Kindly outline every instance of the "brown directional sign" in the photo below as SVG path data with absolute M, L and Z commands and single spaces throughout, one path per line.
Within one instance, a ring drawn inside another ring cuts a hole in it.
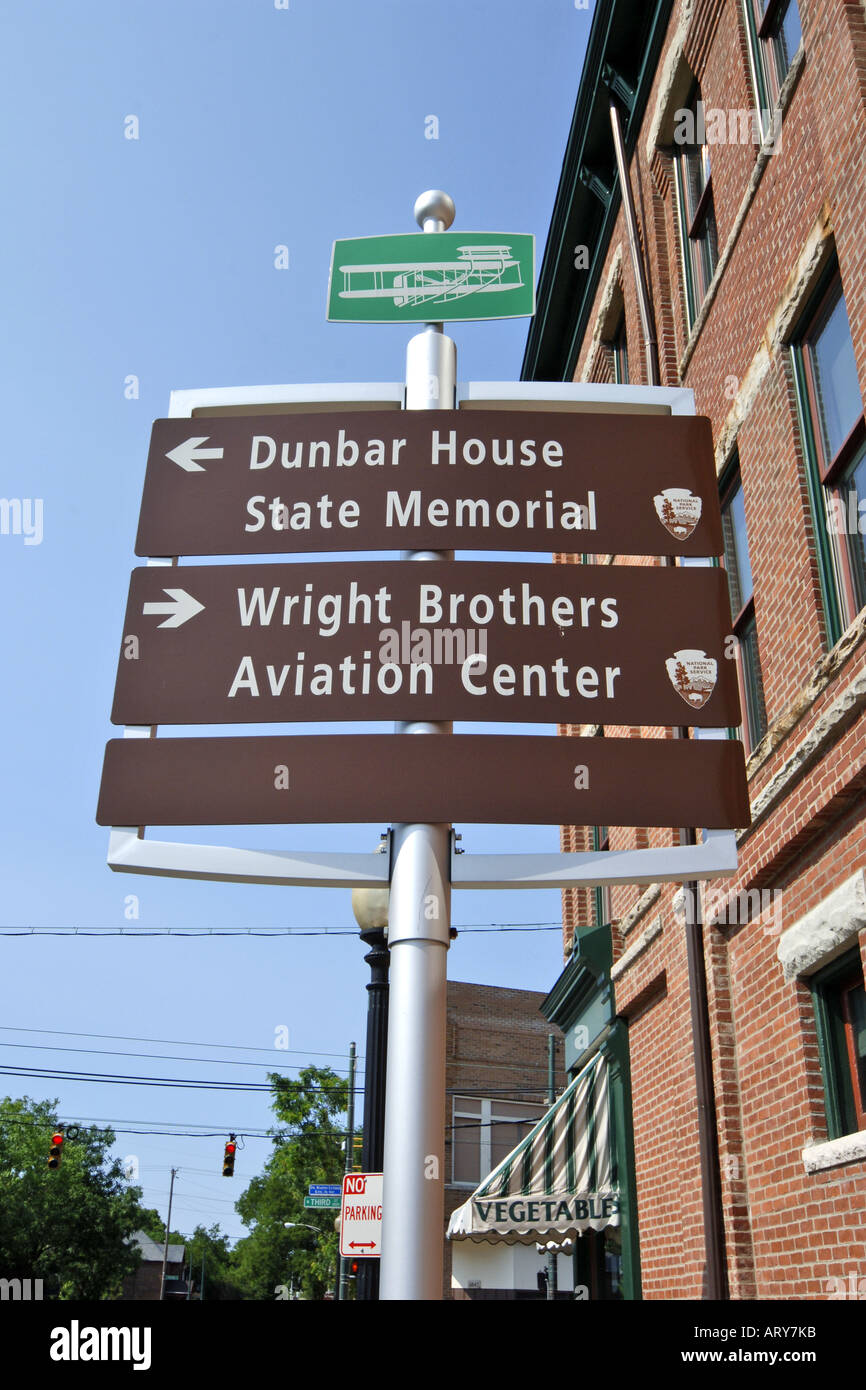
M 111 720 L 131 725 L 410 719 L 658 725 L 737 726 L 740 716 L 726 575 L 721 569 L 630 566 L 563 566 L 513 562 L 348 562 L 141 568 L 133 571 Z
M 97 820 L 102 825 L 172 825 L 354 822 L 401 822 L 562 823 L 663 826 L 685 823 L 726 830 L 750 823 L 742 745 L 727 740 L 607 739 L 484 735 L 404 736 L 365 734 L 320 736 L 118 739 L 107 744 Z
M 705 418 L 573 412 L 474 411 L 306 413 L 249 417 L 156 420 L 153 428 L 136 547 L 141 556 L 268 554 L 433 548 L 440 549 L 711 556 L 723 553 L 721 523 L 710 424 Z

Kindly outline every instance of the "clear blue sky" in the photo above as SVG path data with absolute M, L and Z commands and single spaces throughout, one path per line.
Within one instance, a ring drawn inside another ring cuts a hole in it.
M 3 205 L 0 498 L 42 500 L 42 543 L 0 534 L 0 737 L 2 928 L 127 928 L 127 936 L 0 935 L 0 1066 L 262 1082 L 269 1067 L 341 1061 L 352 1038 L 363 1051 L 367 972 L 359 942 L 351 937 L 148 936 L 162 927 L 345 927 L 353 924 L 348 893 L 196 883 L 115 875 L 106 866 L 107 834 L 94 819 L 116 667 L 151 421 L 167 413 L 170 390 L 193 387 L 403 379 L 407 329 L 326 324 L 323 309 L 333 239 L 414 230 L 411 207 L 422 189 L 442 186 L 456 201 L 455 229 L 534 232 L 540 264 L 591 18 L 570 0 L 367 0 L 293 0 L 282 10 L 271 0 L 39 0 L 7 0 L 0 23 Z M 3 1075 L 0 1094 L 58 1097 L 61 1117 L 111 1121 L 119 1128 L 265 1129 L 270 1121 L 267 1096 Z M 137 1155 L 146 1202 L 165 1211 L 170 1166 L 180 1167 L 172 1224 L 188 1233 L 199 1220 L 242 1234 L 232 1201 L 268 1155 L 268 1143 L 251 1139 L 239 1157 L 233 1186 L 220 1179 L 222 1140 L 119 1135 L 117 1152 Z M 550 932 L 461 935 L 449 952 L 454 978 L 547 991 L 561 970 L 560 937 Z M 517 380 L 529 321 L 454 326 L 460 380 Z M 454 924 L 552 922 L 560 915 L 559 893 L 455 894 Z M 313 848 L 372 848 L 380 827 L 243 829 L 221 832 L 226 843 Z M 467 850 L 557 847 L 555 828 L 526 831 L 480 827 L 464 833 Z M 275 1028 L 289 1028 L 291 1053 L 274 1051 Z M 278 245 L 289 247 L 289 269 L 274 268 Z M 424 138 L 429 115 L 438 116 L 438 140 Z M 138 896 L 138 920 L 126 917 L 128 894 Z M 139 139 L 124 138 L 129 116 L 137 117 Z M 127 399 L 123 383 L 134 374 L 139 398 Z M 215 1065 L 215 1057 L 254 1065 Z

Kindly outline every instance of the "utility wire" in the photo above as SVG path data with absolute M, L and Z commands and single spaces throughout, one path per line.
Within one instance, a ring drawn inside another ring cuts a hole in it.
M 22 925 L 0 924 L 0 935 L 19 936 L 92 936 L 155 937 L 162 936 L 197 937 L 236 936 L 285 937 L 343 936 L 359 938 L 358 928 L 344 927 L 307 928 L 275 927 L 242 928 L 226 927 L 196 928 L 188 927 L 172 927 L 154 928 L 142 926 L 112 927 L 81 927 L 70 925 L 39 927 Z M 492 924 L 481 926 L 455 926 L 454 930 L 461 934 L 484 934 L 510 932 L 562 931 L 563 924 L 560 920 L 553 922 L 518 924 Z
M 274 1090 L 269 1082 L 253 1082 L 231 1081 L 217 1082 L 200 1079 L 141 1076 L 30 1067 L 16 1068 L 0 1063 L 0 1074 L 34 1079 L 42 1077 L 60 1080 L 94 1083 L 165 1086 L 180 1089 L 210 1089 L 231 1092 L 259 1092 L 270 1093 Z M 328 1088 L 305 1085 L 302 1089 L 305 1094 L 329 1094 Z M 355 1094 L 363 1094 L 364 1087 L 354 1087 Z
M 214 1049 L 239 1050 L 267 1053 L 270 1049 L 244 1045 L 216 1043 L 208 1043 L 200 1040 L 190 1041 L 171 1039 L 160 1039 L 123 1035 L 109 1035 L 87 1032 L 72 1032 L 65 1030 L 20 1027 L 9 1025 L 0 1025 L 0 1031 L 29 1032 L 45 1035 L 68 1036 L 90 1039 L 113 1040 L 183 1046 Z M 318 1052 L 279 1048 L 275 1050 L 305 1057 L 331 1057 L 346 1060 L 347 1053 Z
M 148 1060 L 176 1060 L 194 1062 L 214 1066 L 231 1065 L 261 1069 L 267 1066 L 274 1068 L 300 1070 L 300 1064 L 269 1062 L 243 1061 L 235 1059 L 190 1057 L 173 1054 L 158 1054 L 118 1050 L 96 1049 L 55 1045 L 26 1044 L 7 1042 L 0 1038 L 0 1048 L 12 1048 L 30 1050 L 44 1050 L 105 1056 L 130 1057 Z

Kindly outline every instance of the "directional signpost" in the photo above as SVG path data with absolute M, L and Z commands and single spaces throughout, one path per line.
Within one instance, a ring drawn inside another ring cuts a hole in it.
M 153 726 L 391 720 L 413 739 L 374 734 L 115 739 L 107 745 L 97 819 L 113 827 L 109 862 L 116 869 L 216 880 L 334 885 L 388 884 L 391 975 L 384 1174 L 347 1174 L 341 1186 L 311 1183 L 306 1209 L 341 1209 L 341 1254 L 382 1258 L 382 1299 L 439 1298 L 443 1231 L 445 988 L 452 882 L 475 888 L 662 881 L 730 872 L 737 865 L 733 829 L 750 821 L 742 745 L 729 740 L 673 740 L 666 731 L 683 724 L 716 729 L 741 723 L 726 576 L 712 567 L 453 561 L 454 550 L 708 559 L 724 549 L 711 435 L 680 392 L 619 387 L 620 414 L 584 387 L 555 387 L 549 408 L 531 409 L 517 387 L 507 408 L 456 409 L 456 349 L 440 321 L 532 314 L 534 306 L 533 238 L 502 233 L 449 233 L 454 204 L 434 190 L 415 204 L 423 234 L 336 242 L 331 266 L 329 317 L 340 321 L 426 324 L 408 344 L 405 410 L 375 409 L 398 393 L 353 387 L 355 408 L 335 409 L 333 392 L 206 395 L 195 418 L 160 419 L 153 427 L 136 549 L 155 563 L 133 571 L 125 617 L 112 717 L 133 735 L 156 732 Z M 451 856 L 450 825 L 454 821 L 710 827 L 702 845 L 603 854 Z M 379 856 L 254 851 L 149 840 L 135 826 L 338 822 L 391 822 L 388 867 Z M 647 739 L 451 734 L 453 720 L 657 727 Z M 404 558 L 250 564 L 246 557 L 399 550 Z M 179 556 L 234 557 L 244 564 L 169 566 Z

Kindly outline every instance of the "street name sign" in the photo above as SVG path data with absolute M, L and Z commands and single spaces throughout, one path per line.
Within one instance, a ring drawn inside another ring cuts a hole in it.
M 725 572 L 711 567 L 578 566 L 466 561 L 410 564 L 395 560 L 303 564 L 138 568 L 132 574 L 112 715 L 114 723 L 139 725 L 357 720 L 410 720 L 535 721 L 568 724 L 738 726 L 740 719 L 734 640 L 730 635 L 730 605 Z
M 372 550 L 456 549 L 706 557 L 722 554 L 723 546 L 710 422 L 702 417 L 539 411 L 456 410 L 315 412 L 233 418 L 156 420 L 152 431 L 136 546 L 138 556 L 233 555 Z
M 308 1187 L 308 1193 L 312 1196 L 333 1196 L 340 1197 L 342 1188 L 340 1184 L 310 1184 Z
M 382 1204 L 383 1178 L 382 1173 L 351 1173 L 344 1176 L 342 1188 L 342 1200 L 340 1220 L 340 1255 L 351 1258 L 367 1258 L 378 1257 L 381 1253 Z
M 388 235 L 334 241 L 329 278 L 327 317 L 330 321 L 400 323 L 493 319 L 533 315 L 535 307 L 534 239 L 533 235 L 484 232 L 443 232 Z
M 387 822 L 410 823 L 599 824 L 648 826 L 705 825 L 719 830 L 747 826 L 750 816 L 741 744 L 725 739 L 686 740 L 458 734 L 446 737 L 417 735 L 395 745 L 391 734 L 309 735 L 203 738 L 115 739 L 107 745 L 97 819 L 103 825 L 166 825 Z
M 337 1196 L 304 1196 L 304 1207 L 307 1209 L 321 1209 L 336 1210 L 340 1208 L 339 1188 Z

